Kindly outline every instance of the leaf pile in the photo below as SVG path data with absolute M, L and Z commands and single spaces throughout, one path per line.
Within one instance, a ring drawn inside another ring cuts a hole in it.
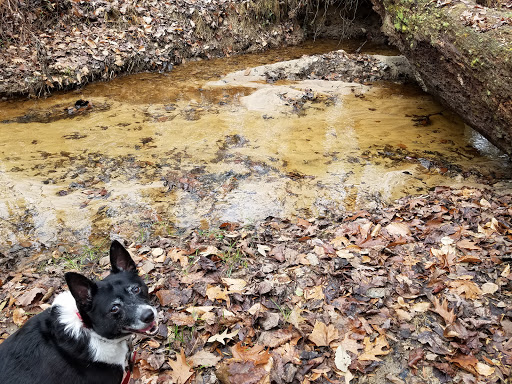
M 403 198 L 391 206 L 375 212 L 359 211 L 336 219 L 286 220 L 269 218 L 252 229 L 225 222 L 219 229 L 192 232 L 185 238 L 159 238 L 148 244 L 132 244 L 130 249 L 159 305 L 160 329 L 157 338 L 138 340 L 139 355 L 134 374 L 137 383 L 283 383 L 385 383 L 453 383 L 505 383 L 512 374 L 512 316 L 511 229 L 512 195 L 496 195 L 487 190 L 439 188 L 428 195 Z M 27 270 L 0 274 L 1 332 L 4 338 L 33 313 L 45 307 L 53 292 L 61 289 L 62 266 L 51 264 L 42 272 Z M 91 265 L 98 275 L 107 273 Z

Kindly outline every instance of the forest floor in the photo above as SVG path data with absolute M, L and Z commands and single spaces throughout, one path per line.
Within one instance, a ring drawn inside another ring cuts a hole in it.
M 132 380 L 137 383 L 228 383 L 232 384 L 279 383 L 509 383 L 512 372 L 512 195 L 500 195 L 490 190 L 467 189 L 453 190 L 441 186 L 427 195 L 404 198 L 382 209 L 345 213 L 341 217 L 291 220 L 270 218 L 252 227 L 228 223 L 207 230 L 191 229 L 186 234 L 148 239 L 128 244 L 158 306 L 160 325 L 156 338 L 137 338 L 138 355 Z M 2 30 L 0 49 L 0 96 L 27 95 L 36 96 L 139 70 L 168 70 L 185 59 L 222 56 L 300 41 L 304 36 L 302 29 L 287 17 L 280 18 L 270 9 L 248 9 L 228 1 L 180 0 L 172 2 L 95 1 L 33 2 L 34 8 L 20 14 L 24 22 L 36 26 L 38 31 L 20 29 L 16 17 L 6 19 L 1 8 Z M 81 248 L 64 245 L 8 270 L 0 270 L 0 340 L 6 338 L 33 315 L 48 307 L 55 295 L 64 289 L 63 273 L 72 269 L 101 279 L 109 271 L 103 248 Z M 479 11 L 467 16 L 467 23 L 478 26 L 486 21 Z
M 512 253 L 512 195 L 498 195 L 488 190 L 438 188 L 427 195 L 403 198 L 383 209 L 346 213 L 342 217 L 291 221 L 271 217 L 255 227 L 226 223 L 210 230 L 191 230 L 182 236 L 161 237 L 131 244 L 129 248 L 153 295 L 160 319 L 159 334 L 154 338 L 138 338 L 137 343 L 138 355 L 133 378 L 135 383 L 270 383 L 486 383 L 509 382 L 512 370 L 512 275 L 510 264 Z M 4 339 L 32 315 L 47 307 L 55 295 L 63 289 L 63 273 L 72 269 L 100 278 L 108 273 L 108 257 L 98 249 L 80 250 L 62 246 L 16 270 L 0 272 L 0 335 Z

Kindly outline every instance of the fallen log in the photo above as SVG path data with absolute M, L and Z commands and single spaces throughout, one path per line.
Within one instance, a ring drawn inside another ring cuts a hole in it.
M 500 8 L 489 8 L 478 5 L 473 1 L 431 0 L 372 0 L 374 10 L 382 17 L 382 30 L 407 58 L 414 70 L 419 81 L 425 89 L 459 114 L 467 124 L 482 134 L 490 141 L 510 156 L 512 152 L 512 11 L 504 6 Z

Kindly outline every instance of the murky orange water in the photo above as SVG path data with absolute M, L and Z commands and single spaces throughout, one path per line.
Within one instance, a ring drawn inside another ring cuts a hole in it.
M 182 228 L 226 221 L 256 222 L 270 215 L 285 217 L 326 215 L 360 207 L 375 207 L 407 194 L 420 194 L 439 184 L 493 185 L 507 190 L 511 168 L 506 159 L 480 136 L 464 126 L 458 117 L 445 109 L 416 87 L 380 84 L 363 93 L 356 89 L 348 94 L 325 94 L 321 92 L 298 113 L 290 105 L 268 106 L 264 111 L 250 107 L 261 91 L 264 98 L 271 94 L 301 92 L 312 84 L 285 82 L 255 89 L 261 85 L 213 86 L 210 82 L 229 72 L 261 64 L 339 48 L 334 41 L 261 54 L 185 64 L 166 74 L 142 74 L 124 77 L 108 83 L 91 84 L 82 90 L 54 95 L 47 99 L 0 103 L 1 119 L 11 121 L 0 125 L 0 235 L 3 250 L 26 239 L 34 244 L 84 243 L 116 233 L 132 240 L 155 233 L 170 233 Z M 82 115 L 67 118 L 64 108 L 74 105 L 77 99 L 89 100 L 95 107 Z M 429 125 L 421 125 L 417 115 L 431 115 Z

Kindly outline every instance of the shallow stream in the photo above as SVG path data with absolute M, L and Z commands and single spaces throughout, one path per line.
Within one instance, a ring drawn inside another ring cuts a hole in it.
M 220 78 L 228 73 L 256 66 L 342 48 L 351 52 L 359 46 L 359 42 L 338 46 L 336 42 L 325 41 L 257 54 L 215 60 L 186 63 L 165 74 L 142 74 L 123 77 L 107 83 L 91 84 L 81 90 L 57 94 L 45 99 L 0 103 L 0 252 L 16 246 L 34 247 L 58 244 L 87 244 L 116 235 L 135 240 L 154 234 L 170 234 L 184 228 L 199 227 L 204 229 L 222 222 L 254 223 L 268 216 L 308 218 L 362 208 L 374 208 L 408 194 L 421 194 L 438 185 L 476 185 L 508 190 L 512 169 L 506 157 L 418 87 L 383 83 L 367 85 L 346 84 L 334 89 L 328 81 L 304 82 L 280 81 L 270 84 L 236 82 L 232 84 Z M 306 95 L 314 94 L 299 111 L 287 98 L 291 94 Z M 68 111 L 79 99 L 88 101 L 92 107 L 70 115 Z M 395 54 L 388 48 L 365 46 L 366 53 Z

